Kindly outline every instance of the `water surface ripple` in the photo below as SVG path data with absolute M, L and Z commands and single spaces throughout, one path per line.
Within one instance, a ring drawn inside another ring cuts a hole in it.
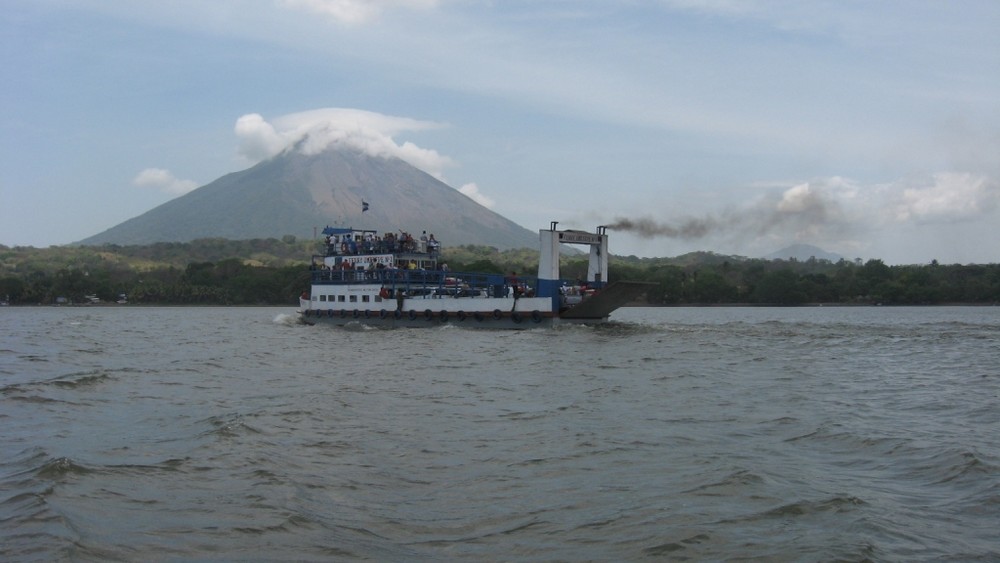
M 1000 560 L 1000 308 L 642 308 L 621 310 L 610 325 L 497 332 L 447 327 L 393 331 L 300 326 L 281 308 L 3 308 L 0 315 L 0 560 L 630 560 L 887 561 Z

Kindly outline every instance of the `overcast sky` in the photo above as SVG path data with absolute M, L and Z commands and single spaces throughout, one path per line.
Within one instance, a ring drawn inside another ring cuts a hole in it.
M 878 258 L 890 263 L 1000 263 L 1000 1 L 942 1 L 671 0 L 172 0 L 6 0 L 0 15 L 0 59 L 4 74 L 0 97 L 0 244 L 42 246 L 68 243 L 93 235 L 230 172 L 244 169 L 309 135 L 309 151 L 340 142 L 405 159 L 531 231 L 557 220 L 566 229 L 612 225 L 612 253 L 670 257 L 695 250 L 759 257 L 794 243 L 809 243 L 850 258 Z

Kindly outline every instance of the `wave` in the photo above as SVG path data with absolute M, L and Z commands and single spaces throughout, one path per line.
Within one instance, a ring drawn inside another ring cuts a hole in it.
M 63 388 L 75 389 L 75 388 L 95 386 L 104 383 L 113 379 L 107 372 L 84 372 L 83 373 L 73 374 L 44 382 L 47 384 Z
M 93 560 L 132 560 L 111 548 L 87 546 L 94 538 L 88 538 L 83 531 L 106 525 L 108 516 L 116 514 L 114 507 L 116 503 L 125 503 L 132 510 L 147 510 L 146 506 L 162 503 L 158 498 L 137 498 L 135 494 L 143 494 L 147 489 L 127 487 L 134 475 L 148 483 L 148 475 L 177 470 L 188 460 L 171 459 L 152 465 L 96 465 L 66 456 L 54 456 L 39 447 L 28 448 L 0 461 L 0 491 L 9 491 L 9 496 L 0 494 L 0 560 L 20 561 L 92 559 L 85 555 L 95 548 Z
M 868 504 L 857 496 L 835 496 L 820 500 L 804 501 L 799 501 L 782 505 L 768 510 L 755 516 L 762 518 L 782 518 L 790 516 L 800 516 L 830 512 L 840 512 L 851 509 Z
M 986 461 L 974 452 L 963 449 L 948 448 L 938 451 L 934 448 L 925 448 L 916 451 L 909 456 L 912 461 L 911 468 L 907 473 L 911 478 L 926 481 L 931 485 L 956 485 L 960 486 L 973 485 L 995 479 L 1000 472 L 1000 467 Z
M 209 417 L 198 422 L 198 424 L 208 424 L 212 426 L 211 429 L 201 433 L 199 436 L 213 436 L 223 438 L 229 438 L 236 437 L 248 434 L 262 434 L 261 430 L 251 426 L 245 422 L 242 415 L 237 414 L 233 415 L 221 415 Z
M 675 552 L 682 551 L 689 548 L 710 541 L 710 536 L 706 534 L 697 534 L 675 542 L 669 542 L 643 549 L 643 554 L 650 557 L 663 557 L 672 556 Z
M 616 338 L 629 338 L 642 335 L 661 334 L 669 332 L 670 327 L 659 325 L 625 321 L 608 321 L 608 322 L 597 324 L 579 324 L 563 323 L 555 326 L 559 330 L 586 330 L 598 335 Z
M 730 474 L 718 481 L 701 485 L 682 492 L 688 494 L 693 494 L 705 496 L 717 496 L 728 497 L 738 494 L 741 489 L 756 487 L 765 483 L 764 478 L 753 472 L 746 470 L 741 470 Z
M 78 475 L 86 475 L 92 473 L 93 469 L 68 457 L 63 456 L 55 457 L 40 449 L 34 448 L 23 452 L 20 456 L 16 456 L 8 462 L 3 463 L 2 468 L 13 470 L 8 474 L 8 478 L 20 480 L 19 484 L 24 485 L 33 480 L 57 481 L 63 478 Z
M 837 455 L 837 463 L 845 467 L 862 466 L 898 473 L 907 479 L 937 485 L 958 481 L 976 481 L 995 477 L 1000 471 L 1000 466 L 985 459 L 978 453 L 969 449 L 939 442 L 928 443 L 918 438 L 864 435 L 849 431 L 834 431 L 828 426 L 822 426 L 815 431 L 785 439 L 786 443 L 803 443 L 819 451 Z
M 98 465 L 85 463 L 67 456 L 53 456 L 38 448 L 31 448 L 0 464 L 5 475 L 0 487 L 14 485 L 17 489 L 34 490 L 41 486 L 43 490 L 51 490 L 52 484 L 87 476 L 102 475 L 101 479 L 124 475 L 175 472 L 183 471 L 184 467 L 190 462 L 190 458 L 169 458 L 154 464 L 120 464 Z M 40 494 L 37 490 L 29 494 Z M 18 497 L 16 495 L 5 502 Z
M 276 315 L 272 321 L 275 324 L 286 326 L 292 326 L 304 324 L 298 314 L 288 313 L 281 313 Z
M 95 388 L 115 379 L 112 375 L 104 371 L 88 371 L 60 376 L 52 379 L 13 383 L 0 387 L 0 394 L 11 400 L 27 403 L 46 404 L 62 403 L 67 404 L 78 404 L 56 393 L 54 397 L 48 395 L 51 389 L 66 390 L 72 391 Z
M 10 400 L 28 403 L 46 404 L 47 403 L 59 403 L 74 404 L 71 402 L 35 395 L 15 395 L 8 397 Z M 6 388 L 2 391 L 7 395 L 7 390 Z M 25 392 L 18 389 L 13 392 Z
M 29 389 L 37 387 L 46 387 L 50 386 L 65 389 L 72 389 L 95 386 L 105 383 L 115 378 L 105 371 L 86 371 L 59 376 L 52 379 L 14 383 L 0 388 L 0 393 L 8 394 L 25 392 Z
M 56 480 L 65 477 L 92 474 L 94 470 L 67 457 L 60 457 L 48 461 L 36 470 L 35 476 L 41 479 L 49 479 Z
M 305 516 L 293 513 L 286 516 L 282 522 L 275 524 L 264 526 L 256 526 L 238 527 L 232 528 L 232 532 L 251 535 L 263 535 L 276 532 L 285 533 L 293 533 L 298 529 L 313 529 L 319 526 L 317 522 Z

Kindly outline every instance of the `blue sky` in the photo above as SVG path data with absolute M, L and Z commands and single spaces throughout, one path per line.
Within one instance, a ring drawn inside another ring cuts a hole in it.
M 7 0 L 0 16 L 4 85 L 0 90 L 0 244 L 42 246 L 71 243 L 104 230 L 230 172 L 245 169 L 308 134 L 315 150 L 336 142 L 404 158 L 526 228 L 613 226 L 612 253 L 673 257 L 695 249 L 757 257 L 794 243 L 809 243 L 851 258 L 878 258 L 890 263 L 1000 263 L 1000 2 L 985 1 L 547 0 L 179 0 L 153 3 L 128 0 Z

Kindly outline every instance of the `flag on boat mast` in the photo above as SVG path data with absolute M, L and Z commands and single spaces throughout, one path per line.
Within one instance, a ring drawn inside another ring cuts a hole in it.
M 367 201 L 362 200 L 362 212 L 364 212 L 368 210 L 369 209 L 369 205 Z

